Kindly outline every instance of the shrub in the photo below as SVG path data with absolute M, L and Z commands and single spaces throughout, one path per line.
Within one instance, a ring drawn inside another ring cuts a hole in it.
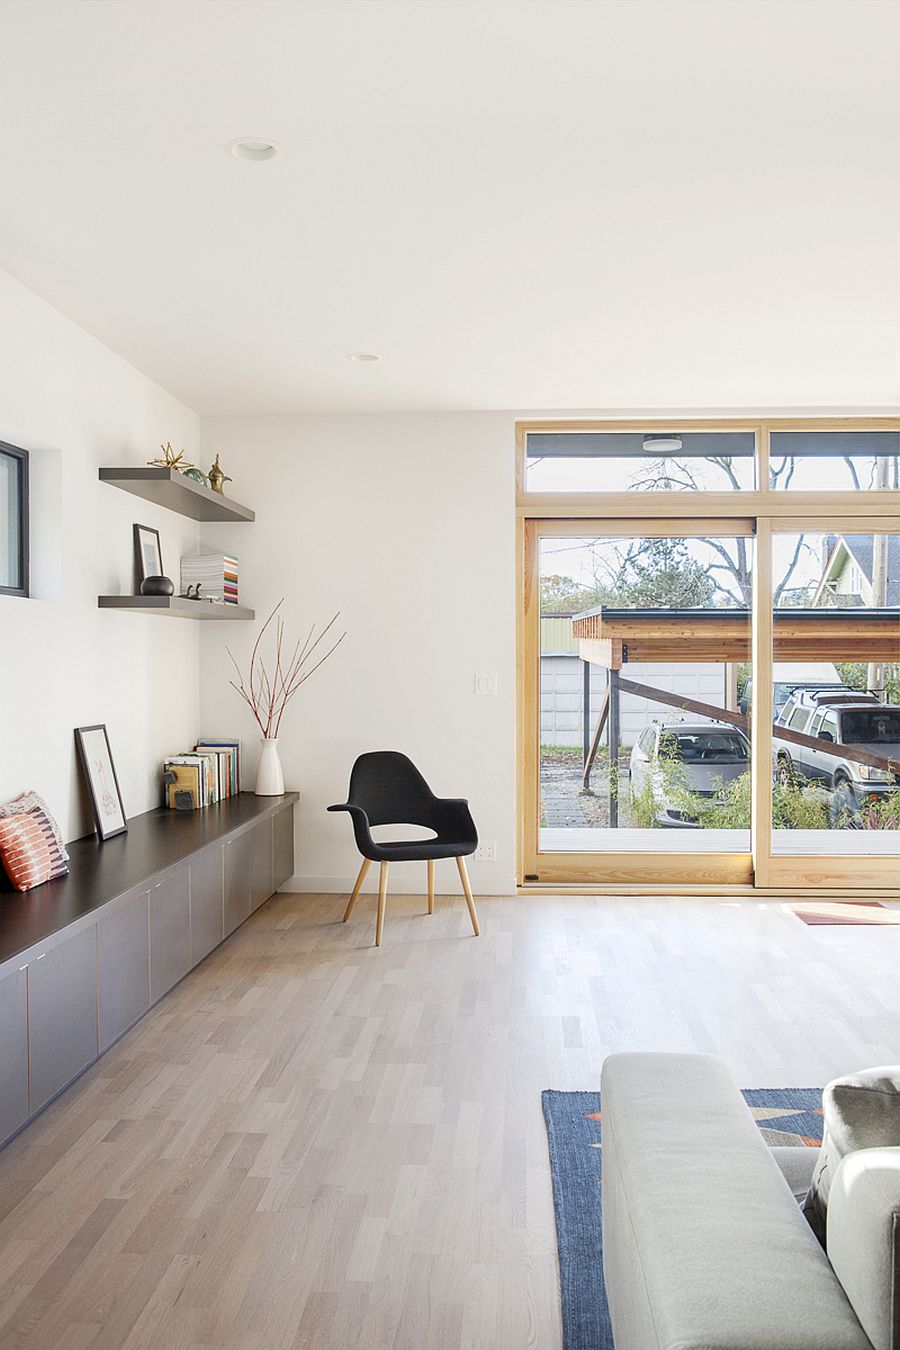
M 891 793 L 877 800 L 865 803 L 855 817 L 849 817 L 840 823 L 846 828 L 866 830 L 900 830 L 900 793 Z
M 830 828 L 826 801 L 818 790 L 807 784 L 795 781 L 787 785 L 776 782 L 773 786 L 773 828 L 780 829 L 826 830 Z

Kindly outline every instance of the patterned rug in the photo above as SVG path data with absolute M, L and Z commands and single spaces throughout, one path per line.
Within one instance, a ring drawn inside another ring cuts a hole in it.
M 548 1135 L 559 1257 L 564 1350 L 614 1350 L 602 1270 L 601 1185 L 602 1162 L 599 1093 L 544 1091 L 542 1101 Z M 819 1146 L 821 1139 L 821 1089 L 785 1088 L 745 1090 L 742 1094 L 769 1145 Z
M 797 917 L 809 926 L 824 925 L 874 925 L 895 926 L 900 925 L 900 911 L 887 907 L 879 902 L 835 901 L 837 902 L 802 902 L 788 906 Z

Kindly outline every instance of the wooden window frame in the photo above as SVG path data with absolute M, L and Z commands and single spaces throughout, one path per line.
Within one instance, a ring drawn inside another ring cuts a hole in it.
M 570 885 L 599 891 L 780 894 L 801 893 L 900 896 L 897 858 L 772 855 L 772 775 L 753 771 L 751 854 L 551 854 L 538 851 L 540 620 L 538 538 L 584 534 L 689 537 L 692 533 L 755 534 L 752 657 L 755 707 L 771 707 L 773 691 L 772 536 L 791 531 L 900 532 L 900 490 L 806 492 L 770 489 L 768 471 L 770 436 L 773 431 L 900 431 L 900 418 L 709 419 L 525 420 L 516 423 L 517 604 L 517 865 L 519 886 L 536 875 L 541 889 Z M 753 430 L 756 440 L 755 489 L 729 492 L 528 493 L 524 471 L 528 431 L 621 431 L 650 433 Z M 771 719 L 754 717 L 751 735 L 754 766 L 772 762 Z

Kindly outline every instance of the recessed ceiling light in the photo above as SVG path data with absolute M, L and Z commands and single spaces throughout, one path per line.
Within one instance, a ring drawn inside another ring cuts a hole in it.
M 355 362 L 362 363 L 371 363 L 379 361 L 378 355 L 366 352 L 354 352 L 349 354 L 348 359 Z
M 226 149 L 236 158 L 251 162 L 268 162 L 283 153 L 282 148 L 276 141 L 262 137 L 240 137 L 229 142 Z

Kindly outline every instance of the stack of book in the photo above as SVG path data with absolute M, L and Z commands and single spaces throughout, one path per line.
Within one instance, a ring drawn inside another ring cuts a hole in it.
M 221 603 L 238 605 L 238 560 L 232 556 L 221 553 L 184 556 L 181 560 L 181 592 L 185 593 L 199 584 L 200 588 L 199 599 Z
M 193 808 L 203 808 L 237 794 L 240 790 L 240 740 L 228 738 L 199 739 L 192 751 L 171 756 L 165 760 L 164 771 L 175 775 L 175 781 L 165 784 L 165 805 L 170 808 L 186 805 L 186 797 L 176 801 L 176 794 L 188 794 Z

